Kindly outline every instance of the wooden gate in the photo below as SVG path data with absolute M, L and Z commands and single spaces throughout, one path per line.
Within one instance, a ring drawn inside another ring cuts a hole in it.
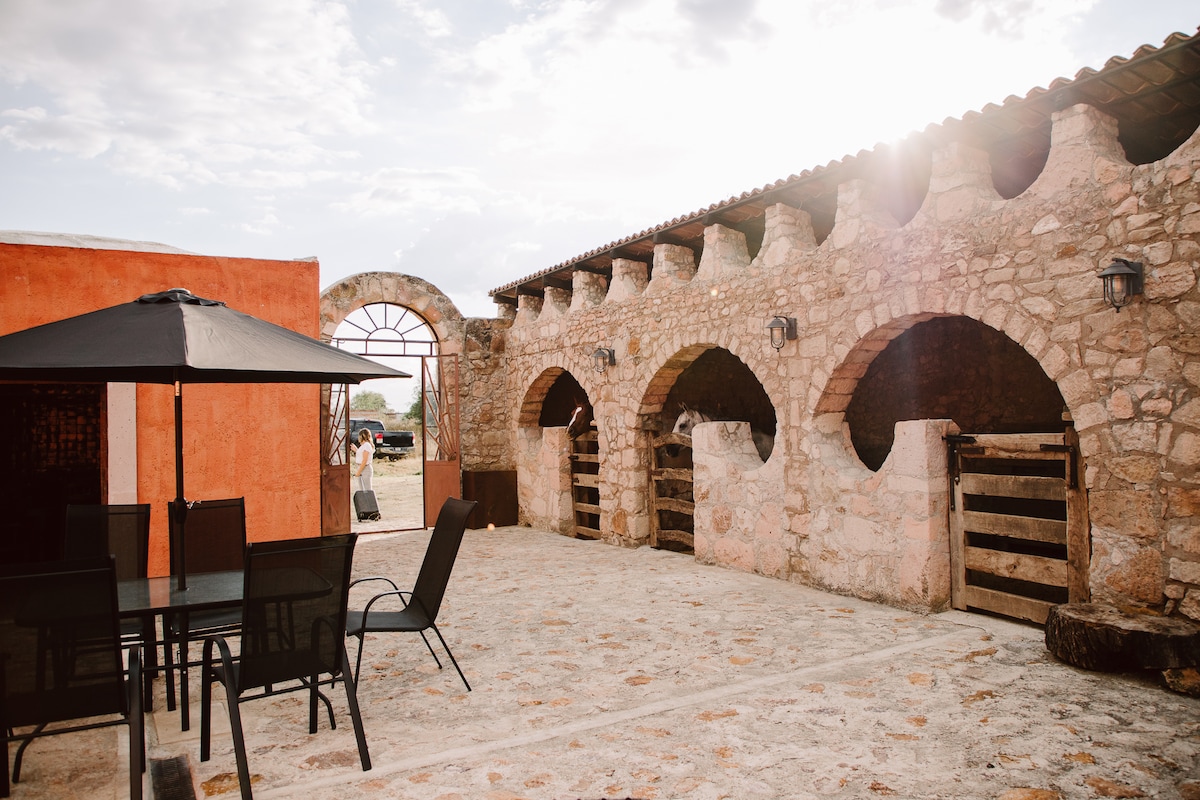
M 660 435 L 651 435 L 650 446 L 651 458 L 649 475 L 651 511 L 650 518 L 650 545 L 656 548 L 694 552 L 694 509 L 692 444 L 691 435 L 668 433 Z M 677 451 L 673 456 L 669 450 Z
M 947 437 L 951 478 L 951 541 L 952 605 L 958 609 L 975 609 L 1044 624 L 1050 605 L 1087 601 L 1089 557 L 1088 516 L 1077 437 L 1071 427 L 1064 434 L 958 435 Z
M 576 538 L 587 539 L 600 539 L 599 470 L 599 456 L 598 433 L 593 420 L 588 430 L 573 439 L 569 439 L 574 529 Z

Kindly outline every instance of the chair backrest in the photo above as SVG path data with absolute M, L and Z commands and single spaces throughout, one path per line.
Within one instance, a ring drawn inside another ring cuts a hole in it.
M 113 505 L 68 505 L 66 509 L 66 531 L 64 559 L 68 561 L 112 555 L 116 558 L 117 581 L 147 577 L 151 505 L 147 504 L 117 504 Z
M 245 508 L 244 498 L 190 501 L 182 529 L 176 516 L 176 504 L 173 500 L 168 503 L 171 530 L 170 543 L 170 566 L 172 574 L 178 574 L 180 565 L 180 544 L 182 536 L 186 562 L 184 566 L 188 574 L 237 570 L 242 570 L 245 563 L 246 537 Z
M 447 498 L 440 510 L 420 570 L 413 589 L 410 607 L 414 605 L 426 614 L 430 623 L 435 622 L 461 543 L 469 516 L 478 502 Z
M 114 558 L 106 557 L 81 561 L 15 565 L 0 569 L 0 731 L 23 726 L 112 714 L 128 714 L 127 697 L 121 662 L 121 648 Z
M 341 673 L 350 578 L 356 533 L 336 536 L 250 543 L 246 555 L 240 665 L 238 676 L 239 692 L 299 678 L 310 678 L 325 674 L 336 676 Z

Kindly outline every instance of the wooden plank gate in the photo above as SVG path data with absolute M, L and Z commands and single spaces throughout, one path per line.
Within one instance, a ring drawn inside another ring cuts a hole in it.
M 688 552 L 694 552 L 694 509 L 692 444 L 691 435 L 667 433 L 656 436 L 651 434 L 651 458 L 649 474 L 651 511 L 650 518 L 650 546 L 657 548 Z M 670 455 L 668 448 L 676 449 L 676 455 Z
M 598 433 L 593 420 L 588 430 L 570 440 L 570 460 L 575 537 L 583 539 L 600 539 L 599 470 L 599 456 Z
M 974 609 L 1044 624 L 1051 605 L 1087 601 L 1090 552 L 1086 498 L 1077 437 L 1072 427 L 1063 434 L 983 434 L 947 436 L 951 482 L 951 531 L 952 607 L 959 609 Z

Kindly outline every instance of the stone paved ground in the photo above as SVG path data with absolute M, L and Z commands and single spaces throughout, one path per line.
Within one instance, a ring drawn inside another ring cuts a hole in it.
M 987 798 L 1200 797 L 1200 702 L 1127 677 L 1088 673 L 1062 665 L 1046 654 L 1040 629 L 962 613 L 923 616 L 698 563 L 688 557 L 649 549 L 631 550 L 520 528 L 468 532 L 443 612 L 443 629 L 475 690 L 468 693 L 449 666 L 440 673 L 415 634 L 369 640 L 360 695 L 374 770 L 361 772 L 343 696 L 333 695 L 339 728 L 309 736 L 302 696 L 243 705 L 256 797 L 343 800 L 378 798 L 511 800 L 515 798 Z M 111 730 L 49 740 L 32 747 L 16 798 L 124 797 L 120 734 Z M 151 757 L 187 755 L 199 798 L 238 792 L 227 728 L 217 730 L 212 761 L 199 763 L 195 733 L 179 735 L 177 717 L 158 708 L 151 731 Z M 386 572 L 411 583 L 424 548 L 427 533 L 365 536 L 356 553 L 356 575 Z

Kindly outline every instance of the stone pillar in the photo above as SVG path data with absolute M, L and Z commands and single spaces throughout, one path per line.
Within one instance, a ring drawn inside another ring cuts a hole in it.
M 1122 171 L 1131 169 L 1118 138 L 1118 127 L 1115 120 L 1092 106 L 1080 104 L 1056 113 L 1052 117 L 1051 149 L 1044 169 L 1028 191 L 1039 196 L 1054 195 L 1064 190 L 1090 188 L 1098 179 L 1103 185 L 1112 182 Z
M 604 300 L 608 287 L 608 282 L 603 275 L 577 269 L 572 275 L 572 286 L 570 311 L 574 312 L 584 308 L 600 305 Z
M 720 224 L 716 224 L 705 227 L 703 250 L 697 273 L 698 278 L 706 280 L 743 273 L 751 265 L 744 233 Z
M 782 204 L 775 204 L 765 209 L 765 228 L 762 246 L 752 265 L 770 269 L 794 263 L 799 253 L 810 252 L 817 248 L 811 217 L 807 212 Z
M 949 223 L 961 220 L 967 220 L 985 214 L 992 204 L 1001 200 L 994 187 L 989 157 L 986 152 L 971 147 L 961 142 L 952 142 L 946 146 L 935 150 L 933 154 L 929 192 L 933 201 L 932 210 L 938 223 Z
M 890 457 L 890 474 L 886 483 L 902 498 L 900 525 L 903 534 L 898 544 L 900 559 L 898 581 L 899 601 L 902 606 L 924 608 L 933 611 L 949 608 L 951 579 L 949 529 L 949 481 L 945 435 L 959 430 L 951 420 L 918 420 L 896 422 L 894 444 Z
M 696 274 L 695 254 L 690 248 L 680 245 L 662 243 L 655 245 L 650 282 L 646 291 L 647 295 L 660 294 L 690 282 Z
M 612 262 L 612 281 L 605 299 L 606 303 L 618 302 L 624 300 L 637 297 L 643 294 L 648 284 L 648 266 L 644 263 L 627 259 L 614 258 Z
M 566 315 L 571 305 L 571 291 L 566 289 L 547 286 L 544 291 L 544 298 L 539 319 L 545 320 L 554 317 L 561 317 Z
M 514 325 L 523 325 L 535 322 L 540 315 L 543 304 L 543 298 L 534 295 L 520 294 L 518 297 L 518 310 L 514 321 Z
M 829 249 L 844 249 L 857 246 L 865 229 L 890 230 L 896 228 L 895 220 L 881 200 L 878 186 L 861 179 L 854 179 L 839 185 L 837 209 L 833 228 L 824 245 Z

